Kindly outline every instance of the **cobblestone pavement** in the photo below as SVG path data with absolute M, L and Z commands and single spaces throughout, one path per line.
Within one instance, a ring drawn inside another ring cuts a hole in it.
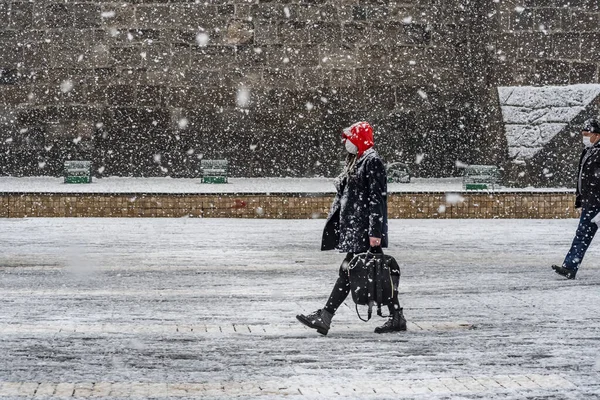
M 515 399 L 600 399 L 600 264 L 594 243 L 576 281 L 561 280 L 549 268 L 551 263 L 561 262 L 575 228 L 575 220 L 428 220 L 391 220 L 392 247 L 387 251 L 396 257 L 402 266 L 401 299 L 409 324 L 407 332 L 379 336 L 372 331 L 383 319 L 360 322 L 350 301 L 340 309 L 327 336 L 323 336 L 295 322 L 296 313 L 313 311 L 323 305 L 335 279 L 341 254 L 317 251 L 323 220 L 294 221 L 171 219 L 27 219 L 2 221 L 0 228 L 0 393 L 1 399 L 122 398 L 232 398 Z

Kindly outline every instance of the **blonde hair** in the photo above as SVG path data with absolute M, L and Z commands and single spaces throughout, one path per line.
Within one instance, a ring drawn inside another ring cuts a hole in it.
M 348 153 L 346 157 L 346 161 L 345 166 L 341 175 L 341 177 L 349 177 L 356 174 L 356 167 L 357 155 L 355 154 Z

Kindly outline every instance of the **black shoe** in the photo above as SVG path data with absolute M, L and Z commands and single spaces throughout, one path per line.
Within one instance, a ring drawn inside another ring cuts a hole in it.
M 568 279 L 575 279 L 577 273 L 577 269 L 570 269 L 560 266 L 556 265 L 552 265 L 552 269 L 558 274 Z
M 388 320 L 388 321 L 381 326 L 376 328 L 374 332 L 379 334 L 400 331 L 407 331 L 407 324 L 405 319 L 403 315 L 403 310 L 401 307 L 400 310 L 393 313 Z
M 324 309 L 320 309 L 306 316 L 300 313 L 296 317 L 300 322 L 309 327 L 317 330 L 317 332 L 323 335 L 327 335 L 328 331 L 330 328 L 331 322 L 333 315 Z

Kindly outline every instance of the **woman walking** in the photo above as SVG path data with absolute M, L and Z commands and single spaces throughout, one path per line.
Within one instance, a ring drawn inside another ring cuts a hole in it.
M 321 250 L 337 249 L 341 252 L 347 253 L 339 269 L 339 275 L 329 298 L 324 307 L 308 315 L 298 314 L 297 318 L 300 322 L 324 335 L 328 334 L 334 314 L 350 293 L 350 285 L 348 273 L 348 264 L 356 254 L 363 253 L 369 250 L 374 253 L 382 253 L 382 247 L 388 246 L 387 199 L 387 178 L 384 162 L 374 149 L 373 130 L 368 122 L 358 122 L 343 131 L 342 140 L 348 153 L 344 171 L 335 181 L 337 194 L 332 204 L 323 234 Z M 398 300 L 398 291 L 399 271 L 392 271 L 394 285 L 393 304 L 389 305 L 390 318 L 384 325 L 376 328 L 375 333 L 383 333 L 406 330 L 406 321 Z

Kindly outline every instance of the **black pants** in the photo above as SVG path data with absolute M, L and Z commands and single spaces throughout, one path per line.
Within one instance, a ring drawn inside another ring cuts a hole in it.
M 348 270 L 348 265 L 354 256 L 354 253 L 348 253 L 340 266 L 338 278 L 324 309 L 333 315 L 345 300 L 350 292 L 350 284 Z M 387 306 L 391 315 L 395 310 L 399 310 L 400 308 L 398 297 L 399 271 L 391 271 L 392 279 L 394 285 L 393 298 L 393 303 Z M 381 246 L 370 250 L 372 253 L 382 253 Z

